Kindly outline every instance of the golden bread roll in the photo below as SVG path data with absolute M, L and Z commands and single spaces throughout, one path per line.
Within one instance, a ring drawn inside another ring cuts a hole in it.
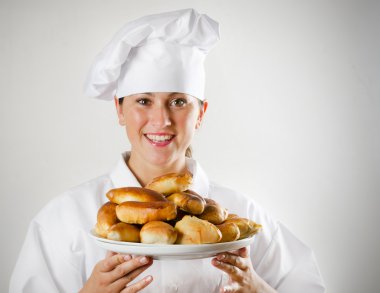
M 214 225 L 208 221 L 202 220 L 194 216 L 185 215 L 181 220 L 176 223 L 175 228 L 178 233 L 176 243 L 179 244 L 195 244 L 216 243 L 220 241 L 222 237 L 220 230 Z
M 241 218 L 236 214 L 228 214 L 227 218 L 226 219 L 226 220 L 236 218 Z
M 206 203 L 205 201 L 200 195 L 196 194 L 191 194 L 187 192 L 177 192 L 179 193 L 174 193 L 167 197 L 167 199 L 173 202 L 182 210 L 191 214 L 197 215 L 201 214 L 204 210 Z
M 106 202 L 108 203 L 103 204 L 98 211 L 97 216 L 97 222 L 95 228 L 95 233 L 102 237 L 106 237 L 107 235 L 108 229 L 115 224 L 119 222 L 119 221 L 116 215 L 116 208 L 117 204 L 110 202 Z
M 223 223 L 235 223 L 238 227 L 240 231 L 240 235 L 239 239 L 243 239 L 251 236 L 255 234 L 260 230 L 262 226 L 248 219 L 244 218 L 237 217 L 237 218 L 228 219 Z
M 141 243 L 150 244 L 171 244 L 175 243 L 177 236 L 177 231 L 169 224 L 165 222 L 159 221 L 152 221 L 145 224 L 142 228 L 140 232 Z
M 151 202 L 156 201 L 166 201 L 166 198 L 161 194 L 153 190 L 148 189 L 139 187 L 125 187 L 121 188 L 112 189 L 105 194 L 109 200 L 114 203 L 119 204 L 126 201 Z
M 205 198 L 206 204 L 205 208 L 203 212 L 203 213 L 198 216 L 201 219 L 206 220 L 216 225 L 223 223 L 226 219 L 228 215 L 228 211 L 212 199 Z
M 222 240 L 221 238 L 220 242 L 226 242 L 235 241 L 239 239 L 240 237 L 240 231 L 238 227 L 235 223 L 231 222 L 226 222 L 219 225 L 216 225 L 216 227 L 220 230 L 222 234 Z
M 118 219 L 123 222 L 131 224 L 144 224 L 151 221 L 166 221 L 171 220 L 176 218 L 177 210 L 176 206 L 173 202 L 169 201 L 143 202 L 128 201 L 120 204 L 116 207 L 116 214 Z
M 134 242 L 140 242 L 140 230 L 137 226 L 130 224 L 119 222 L 108 229 L 107 235 L 107 239 L 119 241 Z
M 156 191 L 162 194 L 167 195 L 178 192 L 186 191 L 190 186 L 192 182 L 192 175 L 188 172 L 178 174 L 180 173 L 171 173 L 155 178 L 148 184 L 144 187 Z

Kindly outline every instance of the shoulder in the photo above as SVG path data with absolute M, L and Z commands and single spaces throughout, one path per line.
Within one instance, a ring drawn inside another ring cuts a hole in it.
M 273 230 L 277 228 L 277 220 L 264 208 L 254 199 L 253 195 L 248 195 L 235 189 L 213 182 L 210 182 L 209 193 L 209 197 L 216 200 L 218 202 L 223 206 L 228 209 L 229 212 L 238 214 L 243 217 L 248 217 L 253 220 L 259 222 L 257 223 L 263 222 L 267 223 L 272 226 Z
M 96 213 L 100 206 L 104 203 L 106 192 L 112 187 L 112 183 L 108 175 L 104 175 L 74 187 L 55 197 L 45 206 L 41 210 L 36 216 L 33 221 L 37 225 L 50 234 L 54 234 L 58 227 L 58 225 L 61 233 L 66 229 L 68 233 L 72 233 L 74 229 L 88 228 L 92 226 L 96 220 Z

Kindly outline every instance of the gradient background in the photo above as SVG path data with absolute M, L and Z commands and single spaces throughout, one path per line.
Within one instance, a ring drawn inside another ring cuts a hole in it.
M 50 199 L 71 187 L 107 172 L 119 158 L 119 153 L 129 148 L 124 131 L 118 126 L 113 103 L 84 98 L 82 87 L 87 70 L 95 56 L 126 21 L 148 14 L 191 7 L 208 14 L 220 22 L 222 40 L 207 59 L 207 97 L 210 103 L 208 113 L 194 143 L 195 155 L 213 180 L 247 193 L 279 219 L 314 250 L 329 292 L 378 292 L 377 280 L 380 275 L 378 214 L 380 189 L 380 110 L 380 1 L 283 0 L 250 1 L 189 1 L 65 0 L 0 0 L 0 130 L 1 254 L 2 271 L 0 282 L 0 292 L 7 292 L 9 279 L 30 220 Z

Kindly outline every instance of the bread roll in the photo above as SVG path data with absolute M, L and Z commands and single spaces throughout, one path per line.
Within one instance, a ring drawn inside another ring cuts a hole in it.
M 240 237 L 240 231 L 238 227 L 235 223 L 231 222 L 226 222 L 219 225 L 216 225 L 216 227 L 220 230 L 222 234 L 222 240 L 221 238 L 220 242 L 226 242 L 235 241 L 239 239 Z
M 186 191 L 190 186 L 192 182 L 192 175 L 187 172 L 182 174 L 176 173 L 171 173 L 155 178 L 148 184 L 144 187 L 156 191 L 162 194 L 167 195 L 178 192 Z
M 107 237 L 109 239 L 118 241 L 135 242 L 140 242 L 140 230 L 137 226 L 121 222 L 120 222 L 108 228 Z
M 235 223 L 238 227 L 240 232 L 240 236 L 239 239 L 243 239 L 251 236 L 255 234 L 260 230 L 262 226 L 246 218 L 242 218 L 239 217 L 226 220 L 225 223 Z
M 176 243 L 179 244 L 195 244 L 216 243 L 220 241 L 222 237 L 220 230 L 214 225 L 207 221 L 198 218 L 194 216 L 189 216 L 187 215 L 181 220 L 176 223 L 175 228 L 178 233 Z
M 226 219 L 226 220 L 236 218 L 241 218 L 236 214 L 231 214 L 229 213 Z
M 118 219 L 123 222 L 131 224 L 144 224 L 151 221 L 166 221 L 171 220 L 175 218 L 177 213 L 176 205 L 170 201 L 144 202 L 127 201 L 120 204 L 116 207 L 116 214 Z
M 203 213 L 198 216 L 201 219 L 206 220 L 216 225 L 220 224 L 225 221 L 228 215 L 228 211 L 212 199 L 205 198 L 206 204 L 205 208 L 203 212 Z
M 114 203 L 119 204 L 126 201 L 151 202 L 156 201 L 166 201 L 166 198 L 161 194 L 155 191 L 149 189 L 138 187 L 125 187 L 121 188 L 111 189 L 106 195 L 109 200 Z
M 109 228 L 115 224 L 119 222 L 119 221 L 116 215 L 116 208 L 117 204 L 110 202 L 106 202 L 108 203 L 103 204 L 98 211 L 97 216 L 97 223 L 95 227 L 95 233 L 102 237 L 107 237 L 107 233 Z
M 172 226 L 167 223 L 160 221 L 152 221 L 145 224 L 142 228 L 140 232 L 141 243 L 150 244 L 171 244 L 175 243 L 177 236 L 177 232 Z
M 199 195 L 193 193 L 191 194 L 187 192 L 179 192 L 177 193 L 171 194 L 171 195 L 167 197 L 167 199 L 173 202 L 182 210 L 191 214 L 196 215 L 201 214 L 204 210 L 206 203 L 204 199 Z

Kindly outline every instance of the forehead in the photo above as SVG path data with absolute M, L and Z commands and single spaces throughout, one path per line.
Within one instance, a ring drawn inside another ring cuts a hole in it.
M 173 92 L 146 92 L 144 93 L 139 93 L 130 95 L 127 97 L 139 97 L 143 96 L 155 98 L 170 98 L 174 96 L 180 96 L 185 97 L 194 98 L 194 97 L 185 93 Z

